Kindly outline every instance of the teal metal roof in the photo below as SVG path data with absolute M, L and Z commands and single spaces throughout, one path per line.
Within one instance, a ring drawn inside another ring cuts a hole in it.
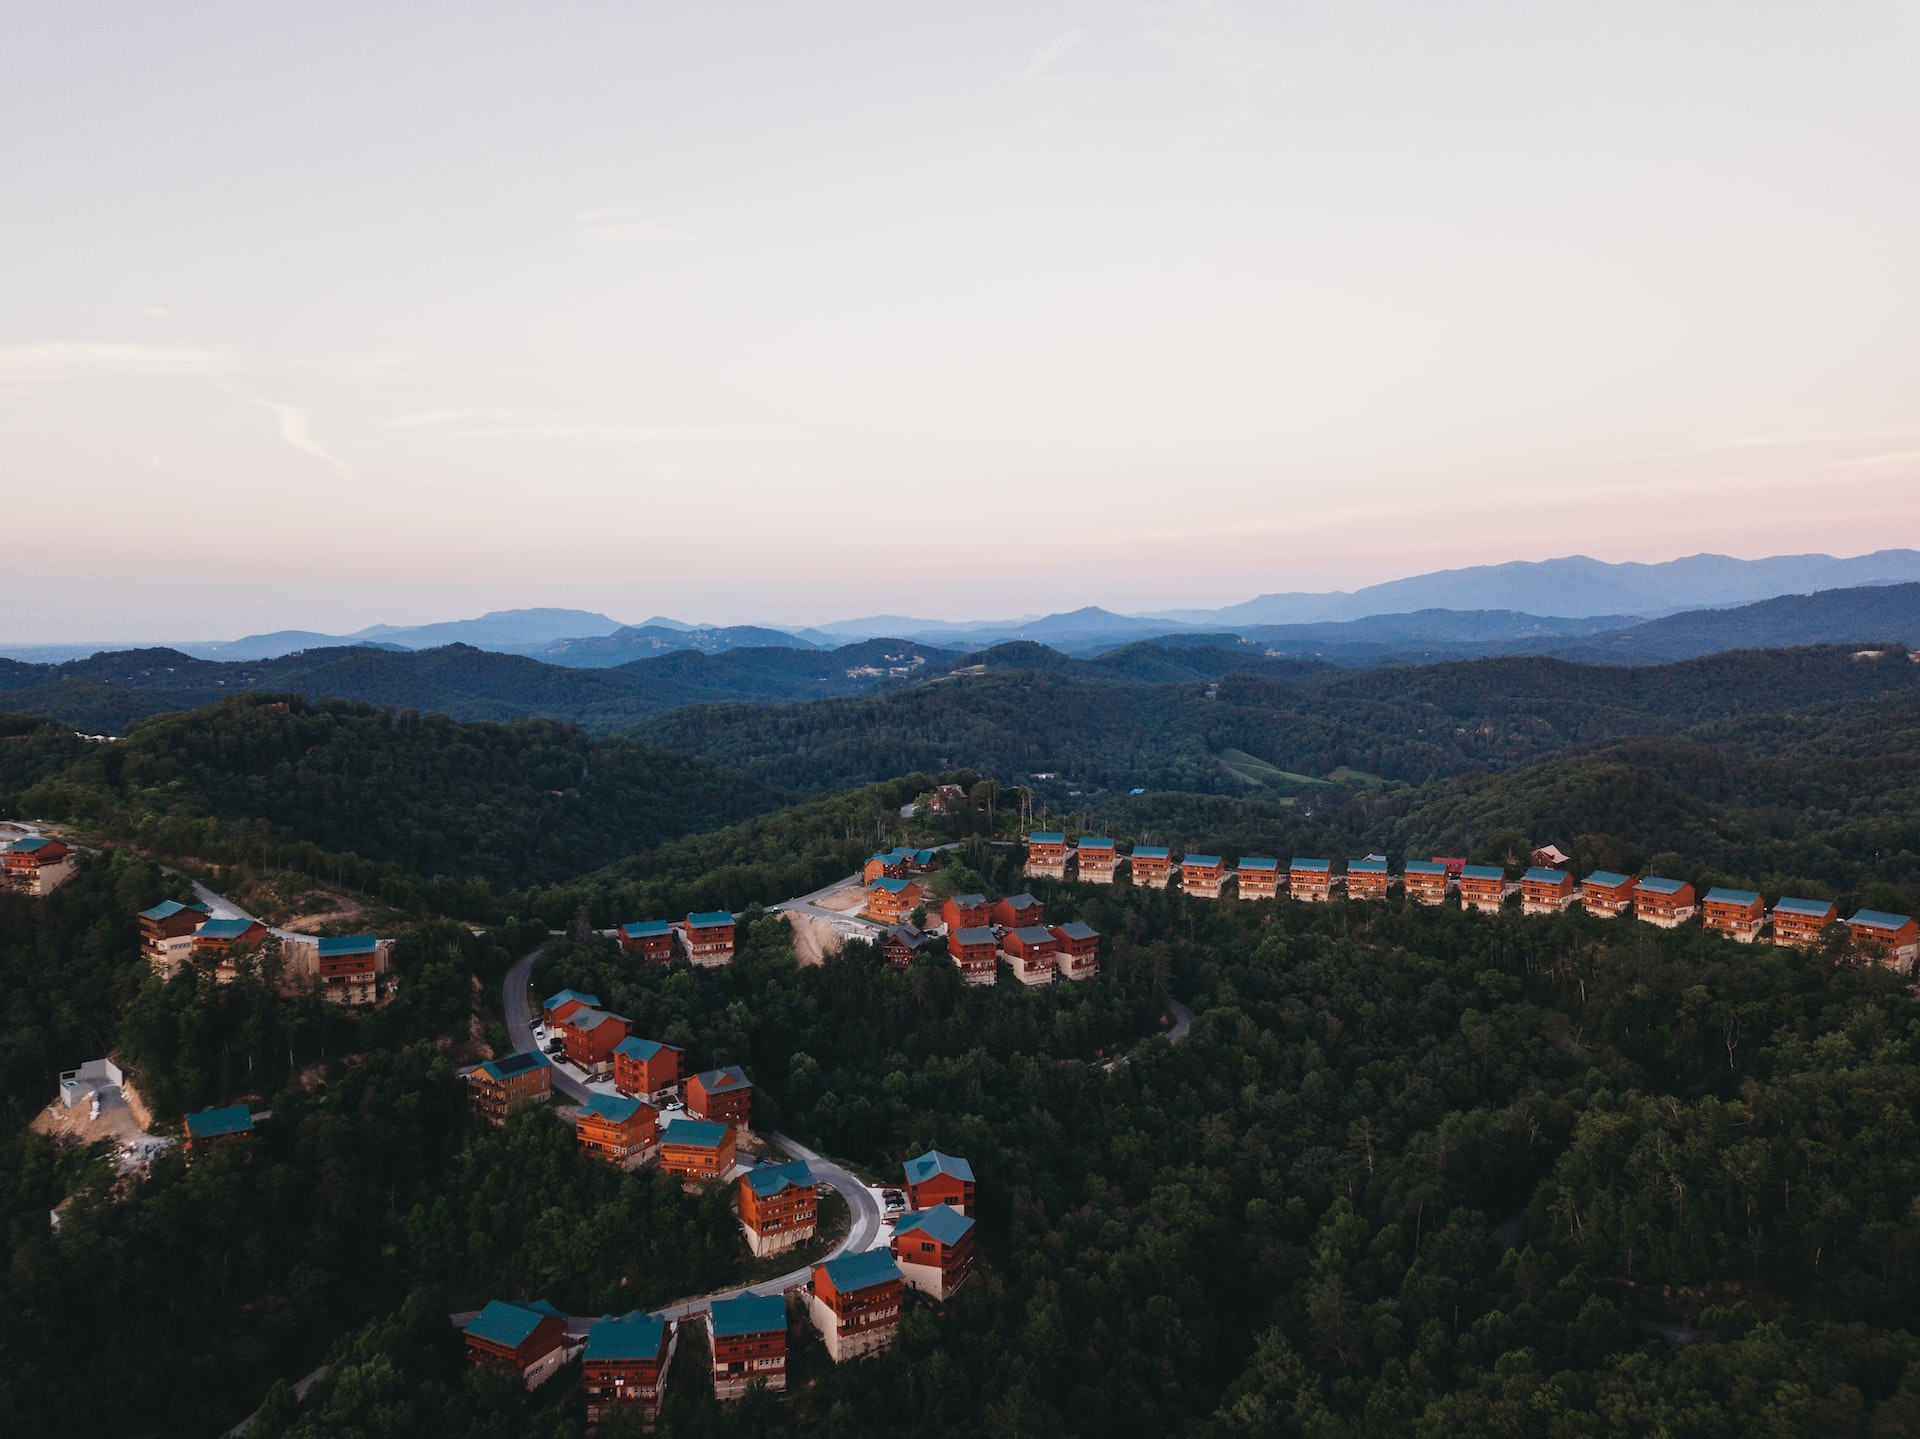
M 1607 888 L 1617 888 L 1631 882 L 1631 876 L 1614 872 L 1597 870 L 1590 873 L 1582 883 Z
M 1462 868 L 1461 878 L 1505 881 L 1505 869 L 1499 866 L 1487 865 L 1467 865 Z
M 623 1316 L 603 1316 L 590 1326 L 583 1358 L 587 1361 L 630 1362 L 660 1359 L 666 1348 L 667 1326 L 661 1318 L 636 1309 Z
M 944 1245 L 953 1245 L 973 1227 L 974 1221 L 947 1204 L 943 1203 L 926 1210 L 909 1212 L 898 1220 L 895 1226 L 895 1235 L 913 1231 L 921 1232 Z
M 1777 912 L 1783 911 L 1789 914 L 1817 917 L 1825 916 L 1833 912 L 1835 907 L 1831 901 L 1827 901 L 1782 897 L 1776 901 L 1773 909 Z
M 669 1121 L 660 1134 L 661 1143 L 713 1148 L 720 1145 L 731 1127 L 723 1123 L 681 1117 Z
M 1238 867 L 1243 870 L 1264 871 L 1278 871 L 1278 859 L 1266 857 L 1241 857 L 1238 862 Z
M 497 1300 L 491 1301 L 465 1328 L 464 1333 L 505 1347 L 514 1348 L 527 1340 L 547 1317 L 565 1317 L 542 1301 L 526 1304 Z
M 591 1033 L 607 1022 L 614 1021 L 624 1024 L 628 1022 L 624 1017 L 609 1012 L 591 1008 L 577 1010 L 564 1021 L 564 1025 L 587 1033 Z
M 42 835 L 20 839 L 14 842 L 9 846 L 10 852 L 23 854 L 36 852 L 41 849 L 58 842 Z
M 596 995 L 580 992 L 568 988 L 557 992 L 545 1000 L 542 1007 L 546 1009 L 556 1008 L 570 1001 L 577 1001 L 589 1007 L 598 1008 L 600 1001 Z
M 1715 887 L 1709 889 L 1705 897 L 1705 902 L 1751 906 L 1760 901 L 1761 897 L 1758 892 Z
M 1346 868 L 1349 874 L 1388 874 L 1388 868 L 1386 860 L 1358 859 L 1348 861 Z
M 323 938 L 318 941 L 318 955 L 323 958 L 375 952 L 379 942 L 374 934 L 363 935 Z
M 192 912 L 204 915 L 208 912 L 204 904 L 186 904 L 176 901 L 168 900 L 140 913 L 138 917 L 155 921 L 163 921 L 183 912 Z
M 1846 922 L 1878 930 L 1897 931 L 1912 922 L 1910 917 L 1905 915 L 1861 909 Z
M 204 1139 L 253 1131 L 254 1126 L 250 1112 L 246 1104 L 236 1104 L 188 1114 L 184 1120 L 189 1139 Z
M 757 1197 L 767 1198 L 778 1194 L 790 1187 L 808 1187 L 816 1182 L 805 1160 L 796 1160 L 783 1164 L 758 1166 L 746 1176 L 747 1183 Z
M 640 1100 L 617 1094 L 593 1093 L 584 1107 L 600 1117 L 614 1123 L 623 1123 L 632 1118 L 640 1106 Z
M 535 1051 L 512 1054 L 498 1060 L 490 1060 L 480 1064 L 479 1069 L 498 1081 L 530 1070 L 552 1067 L 546 1056 Z
M 765 1296 L 751 1293 L 743 1293 L 733 1297 L 714 1301 L 710 1309 L 710 1323 L 714 1337 L 738 1337 L 746 1335 L 782 1332 L 787 1328 L 787 1316 L 784 1298 L 778 1295 Z
M 1429 876 L 1445 874 L 1447 868 L 1445 864 L 1435 861 L 1408 861 L 1404 867 L 1404 874 Z
M 1331 861 L 1324 859 L 1304 858 L 1296 857 L 1290 860 L 1289 869 L 1307 872 L 1331 872 Z
M 1558 885 L 1564 884 L 1569 874 L 1563 870 L 1535 867 L 1527 870 L 1523 877 L 1523 881 Z
M 1168 859 L 1170 851 L 1165 847 L 1145 846 L 1135 845 L 1131 852 L 1132 857 L 1152 859 Z
M 913 882 L 907 879 L 893 878 L 883 878 L 873 882 L 870 888 L 884 891 L 890 894 L 899 894 Z
M 1107 837 L 1092 837 L 1082 836 L 1077 843 L 1078 849 L 1112 850 L 1115 846 L 1114 840 Z
M 647 1062 L 664 1050 L 678 1051 L 676 1047 L 665 1045 L 661 1042 L 629 1036 L 618 1045 L 613 1052 L 618 1055 L 623 1055 L 640 1062 Z
M 621 927 L 623 935 L 630 939 L 668 937 L 672 931 L 671 923 L 664 920 L 650 920 L 627 923 Z
M 732 913 L 725 911 L 689 913 L 687 923 L 690 928 L 708 928 L 731 927 L 735 922 Z
M 936 1150 L 930 1150 L 923 1155 L 905 1162 L 905 1172 L 910 1183 L 921 1183 L 940 1175 L 974 1183 L 974 1174 L 967 1159 L 948 1155 Z
M 1638 882 L 1635 889 L 1643 889 L 1655 894 L 1672 895 L 1687 887 L 1686 882 L 1657 876 L 1647 876 Z
M 1028 843 L 1064 845 L 1066 838 L 1065 832 L 1049 832 L 1031 832 Z
M 243 936 L 258 923 L 253 919 L 208 919 L 196 929 L 196 937 L 212 939 L 233 939 Z
M 845 1293 L 903 1278 L 899 1269 L 888 1250 L 878 1249 L 850 1255 L 827 1261 L 819 1267 L 824 1270 L 836 1290 Z
M 1222 857 L 1217 855 L 1189 854 L 1184 855 L 1181 862 L 1183 866 L 1191 866 L 1205 868 L 1216 867 L 1222 865 Z

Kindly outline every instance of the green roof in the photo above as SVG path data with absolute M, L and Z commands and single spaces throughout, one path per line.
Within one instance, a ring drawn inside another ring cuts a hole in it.
M 237 919 L 220 918 L 206 920 L 196 931 L 196 936 L 212 939 L 230 939 L 237 938 L 245 934 L 259 922 L 254 920 L 241 918 Z
M 603 1316 L 592 1324 L 589 1330 L 584 1355 L 585 1361 L 641 1361 L 661 1358 L 666 1347 L 667 1329 L 663 1319 L 636 1309 L 623 1316 Z
M 1089 849 L 1106 850 L 1115 848 L 1113 839 L 1105 837 L 1094 837 L 1082 836 L 1077 843 L 1077 847 L 1081 849 Z
M 616 1046 L 614 1053 L 641 1062 L 649 1061 L 663 1050 L 673 1050 L 678 1053 L 677 1047 L 665 1045 L 661 1042 L 629 1036 Z
M 1588 875 L 1582 883 L 1607 888 L 1617 888 L 1631 882 L 1631 876 L 1614 872 L 1596 870 Z
M 532 1069 L 550 1068 L 551 1064 L 546 1056 L 536 1051 L 513 1053 L 498 1060 L 488 1060 L 478 1067 L 495 1080 L 503 1080 L 511 1075 L 522 1073 Z
M 576 1001 L 589 1007 L 598 1008 L 600 1001 L 596 995 L 580 992 L 568 988 L 557 992 L 545 1000 L 542 1007 L 546 1009 L 556 1008 L 570 1001 Z
M 466 1327 L 463 1333 L 509 1348 L 516 1348 L 530 1338 L 544 1320 L 550 1317 L 565 1317 L 543 1300 L 525 1304 L 495 1299 L 491 1301 Z
M 671 934 L 671 925 L 667 920 L 652 920 L 627 923 L 622 926 L 622 934 L 631 939 L 667 936 Z
M 1505 870 L 1501 866 L 1489 865 L 1470 865 L 1463 866 L 1461 873 L 1463 878 L 1472 878 L 1486 880 L 1505 880 Z
M 1388 874 L 1388 866 L 1385 860 L 1357 859 L 1348 862 L 1347 871 L 1351 874 Z
M 318 953 L 321 958 L 372 952 L 376 950 L 379 942 L 376 935 L 362 935 L 321 938 L 318 943 Z
M 1848 920 L 1848 924 L 1859 924 L 1870 928 L 1897 931 L 1912 921 L 1907 915 L 1861 909 Z
M 1445 873 L 1447 868 L 1443 863 L 1430 860 L 1426 861 L 1408 861 L 1404 868 L 1404 873 L 1430 876 Z
M 897 878 L 883 878 L 874 882 L 870 888 L 884 891 L 891 894 L 901 893 L 913 881 Z
M 208 912 L 204 904 L 186 904 L 172 900 L 168 900 L 140 913 L 138 917 L 155 921 L 163 921 L 183 912 L 189 911 L 204 915 Z
M 250 1111 L 244 1103 L 211 1109 L 186 1115 L 185 1124 L 189 1139 L 203 1139 L 249 1132 L 254 1128 Z
M 1221 856 L 1188 853 L 1184 855 L 1181 862 L 1183 866 L 1190 866 L 1207 868 L 1219 866 L 1222 862 Z
M 624 1123 L 633 1116 L 640 1106 L 640 1100 L 617 1094 L 593 1093 L 584 1108 L 613 1123 Z
M 838 1257 L 821 1265 L 836 1290 L 844 1293 L 874 1286 L 892 1280 L 898 1281 L 903 1277 L 890 1252 L 884 1248 Z
M 1064 845 L 1066 838 L 1065 832 L 1032 832 L 1029 843 Z
M 1527 869 L 1523 877 L 1523 881 L 1558 885 L 1563 884 L 1569 876 L 1566 871 L 1540 867 Z
M 1278 871 L 1278 859 L 1267 857 L 1243 857 L 1238 860 L 1238 867 L 1243 870 L 1264 871 Z
M 807 1163 L 802 1159 L 783 1164 L 758 1166 L 746 1176 L 749 1186 L 757 1196 L 764 1198 L 776 1195 L 790 1187 L 804 1187 L 813 1185 L 816 1181 Z
M 1169 850 L 1164 847 L 1147 846 L 1135 845 L 1131 852 L 1132 857 L 1152 859 L 1163 859 L 1169 857 Z
M 715 1149 L 724 1139 L 731 1128 L 727 1124 L 683 1117 L 670 1120 L 660 1133 L 660 1143 Z
M 765 1296 L 747 1292 L 728 1298 L 714 1301 L 710 1309 L 710 1323 L 714 1337 L 733 1337 L 784 1331 L 788 1325 L 784 1297 L 777 1295 Z
M 924 1182 L 938 1175 L 944 1175 L 971 1183 L 975 1178 L 969 1162 L 965 1159 L 945 1154 L 937 1150 L 930 1150 L 923 1155 L 906 1162 L 905 1171 L 910 1184 Z
M 953 1245 L 972 1228 L 974 1221 L 943 1202 L 927 1210 L 914 1211 L 902 1216 L 895 1225 L 895 1235 L 912 1231 L 920 1232 L 944 1245 Z
M 1705 898 L 1706 902 L 1751 906 L 1760 901 L 1761 896 L 1756 892 L 1717 887 L 1709 888 Z
M 712 911 L 708 912 L 689 913 L 687 923 L 690 928 L 707 928 L 730 927 L 735 923 L 733 913 L 726 911 Z
M 1331 861 L 1324 859 L 1294 857 L 1290 861 L 1289 869 L 1310 872 L 1331 872 Z
M 1636 889 L 1644 889 L 1652 893 L 1669 895 L 1676 894 L 1686 886 L 1686 882 L 1657 876 L 1646 876 L 1636 885 Z

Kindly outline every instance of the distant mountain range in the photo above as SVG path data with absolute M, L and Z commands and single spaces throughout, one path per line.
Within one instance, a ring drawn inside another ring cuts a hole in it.
M 1269 594 L 1225 608 L 1127 615 L 1092 606 L 1066 613 L 962 623 L 883 614 L 808 627 L 709 626 L 657 615 L 631 626 L 596 612 L 554 608 L 494 611 L 474 619 L 415 626 L 374 625 L 345 636 L 291 629 L 221 642 L 174 644 L 170 648 L 201 659 L 256 661 L 317 649 L 347 646 L 419 651 L 457 643 L 574 668 L 607 668 L 683 650 L 715 654 L 751 647 L 829 650 L 859 639 L 905 639 L 960 652 L 1025 640 L 1084 657 L 1143 639 L 1226 634 L 1293 653 L 1331 645 L 1353 662 L 1423 652 L 1429 647 L 1531 645 L 1627 630 L 1640 621 L 1791 596 L 1920 582 L 1920 551 L 1900 548 L 1852 558 L 1806 555 L 1750 560 L 1703 554 L 1658 564 L 1606 563 L 1581 556 L 1435 572 L 1346 592 Z M 3 651 L 18 659 L 54 663 L 94 654 L 100 646 L 23 646 Z M 1625 660 L 1643 653 L 1630 645 L 1612 651 Z

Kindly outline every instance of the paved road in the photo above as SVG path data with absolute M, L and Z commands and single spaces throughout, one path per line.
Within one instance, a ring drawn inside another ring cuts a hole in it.
M 1193 1012 L 1179 1001 L 1169 996 L 1167 1002 L 1168 1010 L 1174 1020 L 1174 1025 L 1167 1035 L 1170 1043 L 1178 1043 L 1185 1039 L 1190 1031 L 1193 1018 Z
M 534 1050 L 536 1042 L 532 1030 L 534 1001 L 529 989 L 532 967 L 540 952 L 537 948 L 514 963 L 504 979 L 502 998 L 511 1049 L 515 1052 Z M 561 1061 L 555 1060 L 552 1067 L 554 1087 L 577 1103 L 586 1103 L 595 1091 L 575 1072 Z M 600 1092 L 610 1092 L 609 1088 L 603 1087 Z

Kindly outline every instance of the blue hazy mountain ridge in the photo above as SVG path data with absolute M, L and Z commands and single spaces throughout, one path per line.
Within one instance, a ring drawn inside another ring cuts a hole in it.
M 1688 612 L 1650 620 L 1627 629 L 1596 633 L 1581 641 L 1553 647 L 1547 651 L 1557 657 L 1591 663 L 1664 663 L 1728 650 L 1774 648 L 1814 644 L 1897 644 L 1920 653 L 1920 582 L 1881 586 L 1860 586 L 1772 598 L 1739 607 Z
M 1458 610 L 1511 610 L 1544 616 L 1636 615 L 1651 618 L 1688 610 L 1732 607 L 1781 596 L 1852 587 L 1920 581 L 1920 550 L 1891 549 L 1851 558 L 1811 555 L 1778 556 L 1750 561 L 1706 553 L 1660 563 L 1608 563 L 1581 556 L 1447 570 L 1383 583 L 1349 592 L 1270 594 L 1217 610 L 1161 610 L 1159 618 L 1210 626 L 1324 622 L 1435 608 Z
M 820 647 L 788 632 L 753 626 L 667 628 L 656 624 L 620 628 L 610 635 L 562 639 L 539 650 L 534 657 L 559 666 L 600 668 L 613 667 L 671 652 L 689 649 L 711 654 L 747 647 L 780 647 L 809 650 Z

